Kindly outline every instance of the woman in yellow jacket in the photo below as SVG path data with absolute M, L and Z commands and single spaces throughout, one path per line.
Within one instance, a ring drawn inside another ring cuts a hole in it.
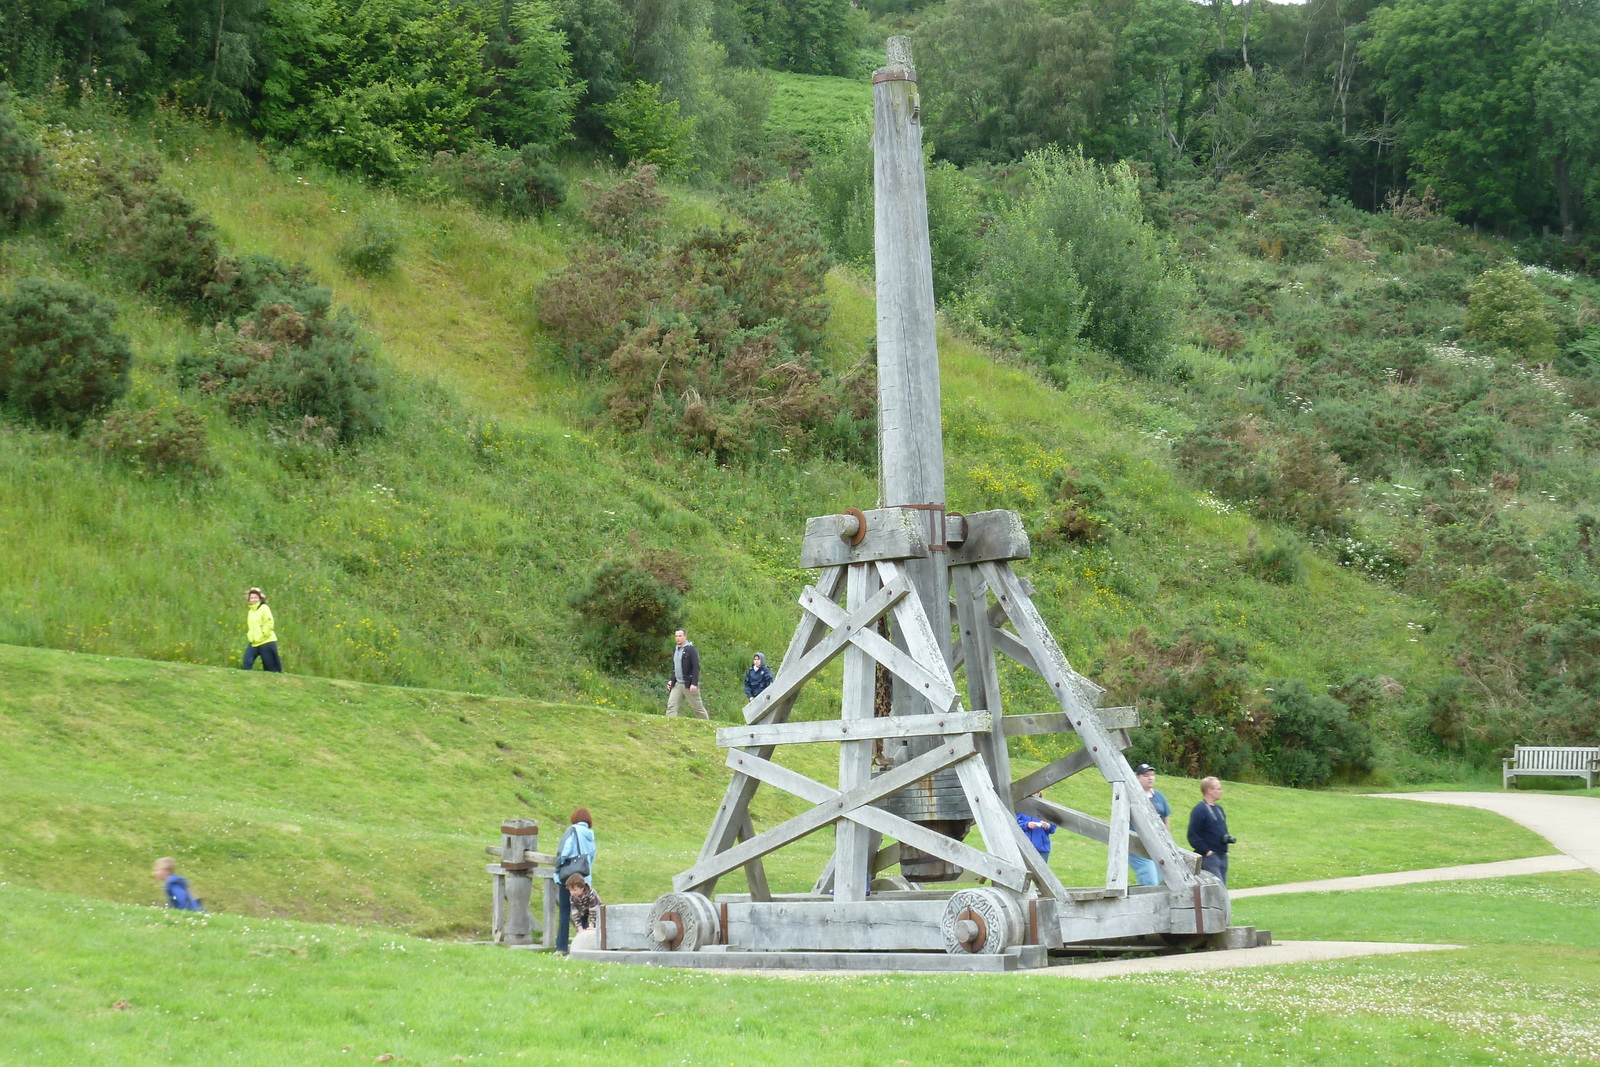
M 282 668 L 277 646 L 273 616 L 260 589 L 253 587 L 247 591 L 247 601 L 250 606 L 247 611 L 247 644 L 243 658 L 243 669 L 251 670 L 255 661 L 259 656 L 266 671 L 281 672 Z

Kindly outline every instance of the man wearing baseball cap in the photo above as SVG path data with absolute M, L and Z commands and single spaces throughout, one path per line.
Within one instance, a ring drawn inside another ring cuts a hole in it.
M 1141 763 L 1135 769 L 1137 779 L 1146 797 L 1160 816 L 1164 825 L 1170 830 L 1170 805 L 1164 795 L 1154 788 L 1155 768 L 1147 763 Z M 1161 880 L 1159 868 L 1153 859 L 1135 854 L 1130 850 L 1128 860 L 1139 885 L 1150 886 L 1160 885 Z

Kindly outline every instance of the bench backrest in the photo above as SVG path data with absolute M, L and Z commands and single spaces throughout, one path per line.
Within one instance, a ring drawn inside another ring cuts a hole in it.
M 1600 747 L 1552 746 L 1525 746 L 1517 745 L 1514 751 L 1516 765 L 1519 769 L 1534 770 L 1565 770 L 1580 771 L 1589 769 L 1600 756 Z

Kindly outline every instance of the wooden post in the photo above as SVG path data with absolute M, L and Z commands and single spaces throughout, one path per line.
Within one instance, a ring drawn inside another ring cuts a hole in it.
M 864 900 L 867 893 L 870 859 L 877 846 L 866 828 L 851 819 L 837 823 L 834 865 L 834 900 L 841 902 Z M 848 723 L 873 719 L 875 680 L 874 663 L 860 647 L 853 644 L 844 652 L 842 721 Z M 873 743 L 870 739 L 845 741 L 840 746 L 840 791 L 845 793 L 870 781 Z M 875 594 L 878 584 L 876 571 L 871 563 L 850 565 L 847 580 L 847 605 L 853 611 Z
M 906 562 L 927 617 L 941 624 L 934 627 L 940 650 L 949 664 L 948 587 L 944 531 L 945 487 L 935 315 L 919 103 L 907 37 L 889 38 L 886 66 L 874 73 L 875 249 L 878 360 L 880 493 L 883 507 L 928 507 L 929 546 L 938 548 L 925 559 Z M 925 709 L 910 706 L 913 694 L 906 686 L 896 685 L 895 712 L 918 715 Z
M 502 867 L 504 871 L 505 893 L 504 936 L 501 943 L 508 945 L 529 945 L 533 943 L 533 918 L 531 910 L 534 864 L 523 857 L 524 851 L 537 851 L 538 822 L 530 819 L 505 819 L 502 825 Z
M 1130 801 L 1126 785 L 1122 782 L 1111 782 L 1111 815 L 1108 839 L 1108 861 L 1106 885 L 1109 890 L 1118 891 L 1125 895 L 1127 889 Z

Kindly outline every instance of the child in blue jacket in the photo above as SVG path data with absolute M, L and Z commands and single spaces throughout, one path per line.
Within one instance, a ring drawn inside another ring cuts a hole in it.
M 156 861 L 151 876 L 161 882 L 171 908 L 197 912 L 203 912 L 202 902 L 192 895 L 186 879 L 175 873 L 175 859 L 171 857 L 162 857 Z

